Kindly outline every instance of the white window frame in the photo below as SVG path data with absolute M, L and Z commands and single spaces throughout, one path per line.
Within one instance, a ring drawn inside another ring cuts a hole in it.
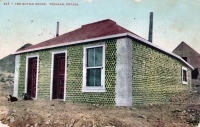
M 186 67 L 182 67 L 182 84 L 188 84 L 188 79 L 187 68 Z M 183 78 L 183 71 L 186 71 L 186 77 L 187 81 L 184 81 Z
M 38 92 L 38 77 L 39 63 L 39 55 L 27 55 L 26 58 L 26 69 L 25 82 L 25 88 L 24 93 L 27 93 L 27 89 L 28 85 L 27 87 L 28 83 L 28 60 L 31 58 L 37 57 L 37 70 L 36 83 L 36 97 L 32 99 L 37 100 Z
M 82 47 L 84 48 L 83 55 L 83 81 L 82 92 L 106 92 L 105 87 L 105 43 L 100 43 L 102 44 L 89 45 Z M 100 47 L 104 48 L 102 50 L 102 61 L 101 76 L 101 86 L 89 86 L 85 85 L 87 84 L 87 49 L 92 48 L 98 48 L 96 47 Z
M 54 56 L 57 54 L 65 53 L 65 70 L 64 85 L 64 96 L 63 101 L 66 101 L 66 86 L 67 72 L 66 74 L 67 68 L 67 50 L 63 50 L 61 51 L 53 51 L 52 54 L 51 69 L 51 79 L 50 83 L 51 81 L 50 86 L 50 100 L 54 100 L 52 99 L 53 93 L 53 81 L 54 67 Z

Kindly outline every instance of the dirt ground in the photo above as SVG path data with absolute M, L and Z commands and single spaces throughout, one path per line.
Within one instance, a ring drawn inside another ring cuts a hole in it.
M 67 103 L 56 100 L 52 101 L 43 101 L 39 100 L 35 101 L 28 101 L 20 100 L 16 102 L 8 102 L 6 97 L 12 90 L 12 86 L 5 86 L 5 84 L 0 81 L 0 121 L 5 124 L 7 124 L 12 127 L 64 127 L 62 126 L 71 127 L 134 127 L 194 127 L 198 125 L 200 119 L 200 115 L 199 94 L 197 91 L 185 91 L 176 96 L 172 97 L 168 103 L 152 104 L 136 106 L 128 107 L 105 106 L 97 105 L 81 104 Z

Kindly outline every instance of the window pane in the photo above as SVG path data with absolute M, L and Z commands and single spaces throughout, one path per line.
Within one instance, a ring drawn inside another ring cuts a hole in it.
M 91 48 L 87 49 L 87 67 L 102 66 L 102 47 L 99 47 L 95 48 Z
M 102 66 L 102 47 L 98 47 L 96 48 L 95 49 L 95 66 Z
M 94 69 L 96 70 L 95 73 L 95 86 L 101 86 L 101 68 L 96 68 L 98 69 Z
M 87 69 L 87 86 L 101 86 L 101 68 L 94 68 L 92 69 Z
M 95 69 L 87 69 L 87 86 L 94 86 L 94 81 L 95 73 Z
M 94 57 L 94 50 L 95 52 L 94 48 L 89 48 L 91 49 L 87 49 L 87 67 L 94 67 L 94 62 L 95 64 Z
M 185 70 L 183 70 L 183 81 L 187 82 L 187 71 Z

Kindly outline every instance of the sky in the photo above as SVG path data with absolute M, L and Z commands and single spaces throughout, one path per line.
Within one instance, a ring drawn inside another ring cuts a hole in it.
M 54 38 L 56 34 L 56 26 L 58 21 L 60 23 L 59 34 L 61 35 L 81 27 L 82 25 L 91 23 L 106 19 L 110 19 L 114 21 L 119 25 L 148 40 L 149 24 L 149 18 L 150 12 L 154 12 L 153 19 L 153 43 L 166 50 L 171 52 L 183 41 L 198 52 L 200 53 L 200 39 L 199 35 L 200 31 L 200 0 L 0 0 L 0 59 L 8 55 L 13 53 L 22 46 L 27 43 L 36 44 L 46 40 Z M 53 4 L 62 3 L 65 5 L 50 5 Z M 36 5 L 36 2 L 40 4 L 44 3 L 46 5 Z

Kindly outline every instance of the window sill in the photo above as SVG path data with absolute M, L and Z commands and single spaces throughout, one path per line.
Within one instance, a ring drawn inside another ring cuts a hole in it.
M 105 88 L 101 87 L 84 87 L 83 89 L 82 87 L 82 92 L 106 92 Z
M 182 81 L 182 84 L 187 85 L 189 83 L 187 82 Z

